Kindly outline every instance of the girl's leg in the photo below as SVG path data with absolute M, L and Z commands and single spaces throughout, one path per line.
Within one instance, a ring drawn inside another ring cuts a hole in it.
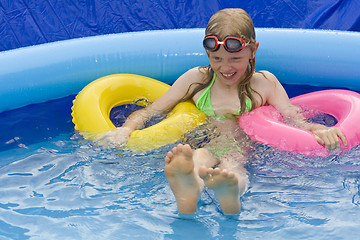
M 210 168 L 216 164 L 217 162 L 206 149 L 198 149 L 193 152 L 189 145 L 183 145 L 179 144 L 178 146 L 173 148 L 172 151 L 168 152 L 165 158 L 165 169 L 164 171 L 172 191 L 176 199 L 179 212 L 183 214 L 191 214 L 196 212 L 198 199 L 204 186 L 204 182 L 199 176 L 199 170 L 201 167 Z
M 245 192 L 248 183 L 248 179 L 247 172 L 241 163 L 233 159 L 229 161 L 228 159 L 223 159 L 219 167 L 215 169 L 211 168 L 201 167 L 199 172 L 200 176 L 204 181 L 205 185 L 209 188 L 214 190 L 216 196 L 221 206 L 223 213 L 228 215 L 240 213 L 239 212 L 241 208 L 240 196 Z

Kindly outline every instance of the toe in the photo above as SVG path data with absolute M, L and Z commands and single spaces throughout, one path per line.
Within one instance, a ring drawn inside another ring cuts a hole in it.
M 172 156 L 174 156 L 172 152 L 168 152 L 166 156 L 167 157 L 170 159 L 174 157 Z
M 232 179 L 230 178 L 234 178 L 234 176 L 235 176 L 233 172 L 227 172 L 227 176 L 225 177 Z
M 222 172 L 219 168 L 215 168 L 214 170 L 213 168 L 212 174 L 214 175 L 218 175 Z
M 199 170 L 199 174 L 200 178 L 204 179 L 204 180 L 208 178 L 209 177 L 209 173 L 208 168 L 202 167 L 200 167 Z

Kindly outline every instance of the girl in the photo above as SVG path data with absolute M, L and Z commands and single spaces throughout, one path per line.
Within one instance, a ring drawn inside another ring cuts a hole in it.
M 125 145 L 131 132 L 142 127 L 145 121 L 153 115 L 170 111 L 177 103 L 191 98 L 198 108 L 207 114 L 211 120 L 221 132 L 220 139 L 214 139 L 204 148 L 192 150 L 190 146 L 180 144 L 167 154 L 165 158 L 165 174 L 176 199 L 179 213 L 190 214 L 196 212 L 198 199 L 204 186 L 213 189 L 224 214 L 237 214 L 241 209 L 240 196 L 245 192 L 248 181 L 247 173 L 244 167 L 245 160 L 240 151 L 218 153 L 215 146 L 220 146 L 223 150 L 229 149 L 229 146 L 223 146 L 229 138 L 235 138 L 229 134 L 240 133 L 236 118 L 246 112 L 264 105 L 272 105 L 289 121 L 298 127 L 312 131 L 317 141 L 331 150 L 339 146 L 339 137 L 346 146 L 346 140 L 343 134 L 336 128 L 306 122 L 296 106 L 292 105 L 283 87 L 274 75 L 267 71 L 255 72 L 255 55 L 259 45 L 255 38 L 255 32 L 253 22 L 247 13 L 241 9 L 223 9 L 212 16 L 206 28 L 203 44 L 208 56 L 210 65 L 206 67 L 197 67 L 188 71 L 178 78 L 166 93 L 152 104 L 144 109 L 134 112 L 127 120 L 122 127 L 108 133 L 101 138 L 104 144 L 119 146 Z

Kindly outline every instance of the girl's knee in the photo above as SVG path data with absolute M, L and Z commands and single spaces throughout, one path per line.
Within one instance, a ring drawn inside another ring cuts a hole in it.
M 193 159 L 197 167 L 202 166 L 208 167 L 212 167 L 217 164 L 218 164 L 218 160 L 215 158 L 213 156 L 207 149 L 203 148 L 199 148 L 199 149 L 194 150 Z
M 212 158 L 212 154 L 205 148 L 201 148 L 194 150 L 194 154 L 193 156 L 197 158 Z

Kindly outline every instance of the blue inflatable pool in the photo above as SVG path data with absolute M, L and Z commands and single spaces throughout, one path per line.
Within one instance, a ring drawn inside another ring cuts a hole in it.
M 358 236 L 360 208 L 359 178 L 360 166 L 360 145 L 343 154 L 336 154 L 323 157 L 308 157 L 283 151 L 273 151 L 266 146 L 257 146 L 246 167 L 251 176 L 249 190 L 242 198 L 242 211 L 239 216 L 227 217 L 222 214 L 210 191 L 203 192 L 197 216 L 190 219 L 179 216 L 176 210 L 176 204 L 163 172 L 163 158 L 172 145 L 145 153 L 136 153 L 119 149 L 104 150 L 88 141 L 84 141 L 75 134 L 70 114 L 71 102 L 76 94 L 88 83 L 105 75 L 117 73 L 136 73 L 171 83 L 190 67 L 208 64 L 207 56 L 202 47 L 203 29 L 167 30 L 117 34 L 69 40 L 0 52 L 0 118 L 2 122 L 0 152 L 0 238 L 11 239 L 45 238 L 49 239 L 89 239 L 93 238 L 118 239 L 166 239 L 242 239 L 246 238 L 273 239 L 354 239 Z M 257 70 L 265 69 L 271 71 L 283 82 L 296 89 L 305 84 L 335 88 L 347 88 L 360 92 L 360 33 L 353 32 L 277 29 L 257 29 L 257 38 L 261 45 L 256 58 Z M 16 109 L 29 104 L 44 102 L 51 99 L 57 100 Z
M 176 30 L 149 31 L 106 35 L 61 41 L 0 52 L 0 103 L 0 112 L 31 104 L 75 94 L 90 82 L 105 75 L 117 73 L 134 73 L 158 79 L 166 83 L 171 83 L 184 72 L 191 67 L 208 64 L 207 56 L 202 46 L 202 39 L 204 35 L 204 29 L 182 29 Z M 259 28 L 255 30 L 260 46 L 256 60 L 256 70 L 266 69 L 274 73 L 282 83 L 347 88 L 354 90 L 360 90 L 360 33 L 336 31 Z

